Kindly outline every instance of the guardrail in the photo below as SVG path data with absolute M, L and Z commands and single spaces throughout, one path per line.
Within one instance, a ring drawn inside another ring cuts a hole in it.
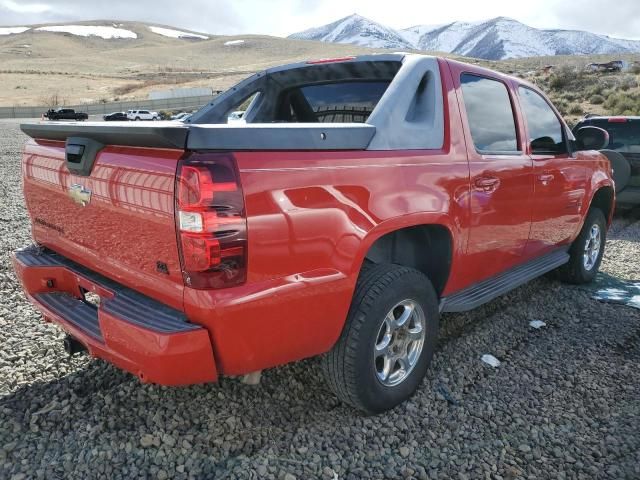
M 210 102 L 215 96 L 200 96 L 162 99 L 131 101 L 124 101 L 104 103 L 73 105 L 62 105 L 66 108 L 72 108 L 78 112 L 84 112 L 90 115 L 102 115 L 108 113 L 120 111 L 125 111 L 133 109 L 141 109 L 158 111 L 161 110 L 195 110 Z M 0 107 L 0 118 L 38 118 L 51 107 L 43 106 L 18 106 L 14 107 Z

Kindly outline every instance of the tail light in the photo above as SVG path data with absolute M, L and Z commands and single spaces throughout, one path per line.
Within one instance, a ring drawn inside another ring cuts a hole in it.
M 244 283 L 246 279 L 247 229 L 243 195 L 234 158 L 231 154 L 217 153 L 193 153 L 181 160 L 178 168 L 175 193 L 176 197 L 176 221 L 178 232 L 182 267 L 185 283 L 191 287 L 201 289 L 230 287 Z

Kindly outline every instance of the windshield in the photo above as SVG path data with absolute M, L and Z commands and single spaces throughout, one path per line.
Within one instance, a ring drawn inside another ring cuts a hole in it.
M 586 122 L 578 126 L 578 128 L 589 125 L 598 127 L 608 131 L 610 138 L 610 142 L 607 148 L 615 151 L 634 153 L 640 153 L 640 120 L 630 119 L 624 122 L 611 122 L 607 120 L 595 120 Z

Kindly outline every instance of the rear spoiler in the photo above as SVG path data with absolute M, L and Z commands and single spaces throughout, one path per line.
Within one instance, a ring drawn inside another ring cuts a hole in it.
M 21 130 L 27 135 L 35 139 L 65 141 L 71 137 L 79 137 L 91 139 L 104 145 L 114 145 L 155 148 L 185 149 L 189 127 L 178 122 L 115 122 L 111 123 L 93 122 L 41 122 L 21 124 Z
M 106 145 L 197 150 L 273 150 L 277 151 L 322 150 L 366 150 L 376 133 L 376 127 L 368 124 L 350 124 L 328 123 L 306 124 L 287 123 L 230 125 L 222 124 L 187 124 L 165 121 L 167 122 L 115 122 L 111 123 L 93 122 L 43 122 L 20 125 L 23 132 L 34 139 L 65 141 L 69 138 L 84 138 Z

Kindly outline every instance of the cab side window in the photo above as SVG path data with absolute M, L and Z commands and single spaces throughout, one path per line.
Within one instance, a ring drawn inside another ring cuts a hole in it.
M 564 137 L 562 124 L 551 107 L 541 95 L 531 89 L 524 87 L 519 87 L 519 94 L 521 101 L 523 112 L 526 119 L 530 144 L 533 154 L 561 154 L 567 152 L 566 142 Z
M 513 153 L 519 150 L 513 109 L 506 85 L 500 81 L 470 74 L 462 74 L 461 81 L 464 103 L 473 141 L 477 150 L 482 153 Z

